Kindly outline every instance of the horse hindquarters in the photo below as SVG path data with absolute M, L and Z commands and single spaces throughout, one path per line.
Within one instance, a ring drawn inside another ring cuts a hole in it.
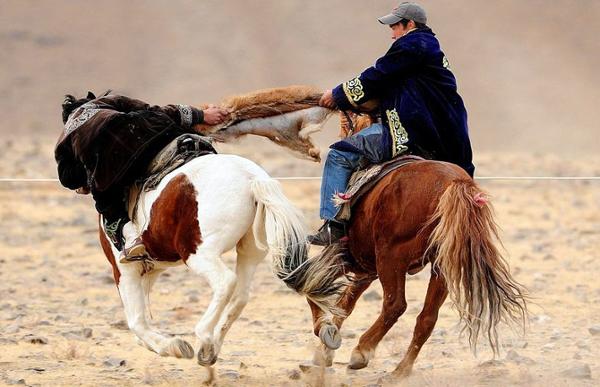
M 497 227 L 493 218 L 493 210 L 481 191 L 472 180 L 454 180 L 442 195 L 433 216 L 424 228 L 435 225 L 429 239 L 426 256 L 434 256 L 433 271 L 438 270 L 445 280 L 450 296 L 457 307 L 465 329 L 468 331 L 470 344 L 475 350 L 479 333 L 484 332 L 494 352 L 498 351 L 497 323 L 502 319 L 516 323 L 525 319 L 526 313 L 525 297 L 522 288 L 511 276 L 508 265 L 495 245 L 499 240 Z

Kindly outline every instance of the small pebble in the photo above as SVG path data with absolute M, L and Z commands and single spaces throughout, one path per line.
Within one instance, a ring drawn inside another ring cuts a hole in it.
M 300 371 L 296 370 L 292 370 L 288 372 L 288 375 L 289 379 L 293 380 L 297 380 L 301 379 L 301 375 Z
M 600 325 L 595 325 L 588 328 L 589 333 L 593 336 L 597 336 L 600 335 Z
M 41 344 L 43 345 L 48 344 L 48 339 L 44 337 L 32 335 L 31 334 L 23 337 L 23 340 L 30 343 L 35 344 Z
M 128 330 L 129 328 L 127 322 L 124 321 L 124 320 L 120 320 L 116 322 L 110 324 L 111 327 L 122 330 Z
M 588 342 L 584 340 L 578 340 L 576 344 L 577 348 L 586 350 L 590 350 L 590 346 Z
M 127 363 L 125 359 L 116 358 L 108 357 L 103 363 L 104 365 L 110 367 L 124 367 Z
M 480 368 L 489 368 L 500 367 L 504 366 L 504 362 L 499 360 L 490 360 L 482 362 L 477 366 Z
M 591 372 L 591 367 L 587 364 L 576 364 L 562 372 L 562 375 L 572 378 L 579 379 L 592 379 Z
M 311 370 L 316 367 L 316 366 L 309 364 L 300 364 L 299 367 L 300 370 L 305 373 L 310 371 Z
M 237 371 L 231 370 L 227 370 L 225 371 L 219 375 L 222 379 L 223 378 L 231 380 L 236 380 L 240 379 L 240 375 Z
M 442 337 L 446 335 L 447 333 L 448 332 L 444 329 L 439 328 L 441 329 L 436 329 L 432 332 L 432 336 L 437 337 Z
M 26 385 L 26 383 L 25 379 L 12 379 L 6 378 L 8 379 L 5 379 L 8 385 Z
M 532 321 L 537 323 L 542 324 L 546 323 L 552 320 L 551 317 L 550 317 L 546 315 L 536 315 L 531 318 Z
M 546 350 L 545 351 L 554 349 L 556 345 L 556 344 L 553 343 L 549 343 L 542 346 L 542 350 Z
M 534 360 L 528 357 L 522 356 L 519 354 L 514 350 L 509 350 L 506 356 L 506 359 L 520 365 L 520 364 L 531 365 L 535 364 Z
M 17 333 L 20 331 L 21 327 L 22 326 L 16 323 L 15 323 L 8 326 L 4 329 L 4 333 L 8 334 L 12 334 Z
M 382 300 L 382 297 L 377 291 L 373 290 L 363 295 L 363 299 L 366 301 L 375 301 Z

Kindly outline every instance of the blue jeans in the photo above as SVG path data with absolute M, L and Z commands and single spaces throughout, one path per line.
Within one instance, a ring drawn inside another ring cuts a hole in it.
M 336 193 L 342 193 L 346 191 L 349 180 L 352 174 L 359 166 L 364 157 L 362 154 L 350 151 L 343 151 L 335 149 L 331 149 L 328 154 L 324 167 L 321 189 L 320 215 L 321 219 L 330 220 L 334 218 L 338 211 L 333 202 L 332 199 Z M 383 129 L 382 124 L 375 124 L 360 131 L 351 137 L 357 137 L 381 134 Z

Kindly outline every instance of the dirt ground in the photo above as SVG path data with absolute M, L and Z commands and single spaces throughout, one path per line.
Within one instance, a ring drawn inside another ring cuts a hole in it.
M 60 105 L 66 93 L 102 92 L 108 89 L 156 104 L 218 102 L 227 96 L 264 88 L 302 83 L 328 89 L 355 76 L 390 47 L 389 31 L 375 21 L 398 1 L 328 0 L 179 1 L 141 0 L 69 1 L 2 0 L 0 10 L 0 177 L 56 177 L 52 148 L 62 128 Z M 430 22 L 450 60 L 469 113 L 470 130 L 478 176 L 600 176 L 598 109 L 600 98 L 598 63 L 600 2 L 565 0 L 443 1 L 421 0 L 430 15 Z M 137 345 L 129 332 L 109 266 L 99 247 L 93 201 L 50 183 L 0 183 L 0 385 L 126 386 L 131 385 L 200 385 L 207 373 L 193 361 L 163 358 Z M 403 383 L 409 386 L 519 385 L 526 386 L 599 385 L 600 372 L 600 230 L 600 181 L 480 181 L 492 195 L 513 275 L 532 293 L 530 324 L 524 337 L 506 328 L 500 332 L 505 345 L 495 361 L 483 342 L 476 357 L 458 333 L 458 316 L 448 301 L 443 308 L 435 331 L 420 353 L 413 375 Z M 266 261 L 255 276 L 251 300 L 227 337 L 216 367 L 218 385 L 375 386 L 399 363 L 411 337 L 416 315 L 421 308 L 428 279 L 427 270 L 409 279 L 407 288 L 408 310 L 381 343 L 368 369 L 350 372 L 345 368 L 354 344 L 376 318 L 381 306 L 381 289 L 376 283 L 367 291 L 342 330 L 343 342 L 332 369 L 302 371 L 298 365 L 310 363 L 315 346 L 309 309 L 305 301 L 275 279 Z M 210 299 L 207 284 L 184 267 L 170 269 L 159 280 L 151 297 L 152 321 L 159 329 L 193 342 L 193 328 Z M 322 166 L 293 158 L 270 143 L 256 139 L 218 148 L 222 151 L 250 157 L 274 176 L 319 176 Z M 311 228 L 318 227 L 318 180 L 281 182 L 288 197 L 302 209 Z M 332 120 L 316 140 L 324 148 L 334 140 L 337 122 Z
M 0 384 L 53 385 L 200 385 L 207 373 L 193 361 L 161 357 L 137 345 L 125 324 L 121 304 L 110 270 L 97 241 L 96 217 L 89 197 L 77 196 L 53 183 L 19 184 L 0 184 Z M 458 318 L 449 301 L 443 307 L 435 331 L 419 355 L 414 372 L 404 385 L 524 385 L 596 385 L 600 372 L 600 282 L 596 282 L 600 267 L 597 247 L 600 243 L 600 188 L 596 182 L 481 181 L 481 185 L 492 194 L 512 271 L 517 280 L 528 288 L 532 297 L 530 323 L 524 337 L 506 328 L 500 332 L 504 343 L 501 355 L 494 361 L 488 347 L 482 342 L 477 357 L 469 351 L 465 338 L 459 337 Z M 350 352 L 360 336 L 376 318 L 381 306 L 381 289 L 376 283 L 367 291 L 342 330 L 343 342 L 332 369 L 300 371 L 299 364 L 309 364 L 317 341 L 312 335 L 310 313 L 306 302 L 274 278 L 266 261 L 257 272 L 249 304 L 227 337 L 216 367 L 218 385 L 315 385 L 344 386 L 381 385 L 383 376 L 398 364 L 410 339 L 416 316 L 421 307 L 429 274 L 427 270 L 409 279 L 407 287 L 408 310 L 380 344 L 375 358 L 365 370 L 349 371 L 346 367 Z M 163 331 L 181 336 L 193 344 L 193 327 L 207 305 L 210 294 L 206 282 L 183 267 L 173 268 L 161 276 L 150 299 L 154 324 Z M 527 174 L 584 175 L 598 174 L 588 159 L 566 163 L 557 158 L 482 154 L 477 164 L 481 176 L 491 176 L 518 166 Z M 15 158 L 3 161 L 0 174 L 20 168 L 30 171 L 51 169 L 51 146 L 34 144 L 14 152 Z M 301 208 L 313 228 L 317 226 L 318 181 L 284 181 L 283 188 L 292 201 Z M 308 162 L 261 155 L 258 159 L 274 177 L 295 174 L 292 166 Z M 247 145 L 239 153 L 252 156 Z M 231 265 L 235 258 L 229 253 L 225 260 Z M 226 146 L 221 150 L 232 151 L 236 146 Z M 317 175 L 319 166 L 310 166 Z M 15 146 L 4 142 L 3 148 Z

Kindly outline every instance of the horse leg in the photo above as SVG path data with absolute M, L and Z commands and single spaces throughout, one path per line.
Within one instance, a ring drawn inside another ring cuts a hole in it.
M 360 369 L 366 367 L 371 359 L 378 344 L 384 336 L 391 328 L 405 311 L 407 306 L 405 294 L 406 268 L 401 267 L 393 269 L 384 268 L 378 272 L 383 291 L 383 304 L 382 311 L 378 318 L 370 328 L 360 337 L 359 342 L 352 352 L 350 361 L 348 367 L 351 369 Z
M 141 281 L 144 294 L 144 298 L 145 302 L 149 300 L 149 295 L 158 277 L 166 270 L 162 269 L 155 269 L 148 272 L 146 272 L 142 277 Z M 146 343 L 136 336 L 136 340 L 138 344 L 150 350 L 153 350 Z M 153 318 L 150 314 L 150 305 L 146 305 L 147 311 L 150 316 L 150 320 Z
M 146 287 L 144 284 L 144 280 L 141 274 L 142 270 L 141 264 L 135 263 L 128 264 L 119 266 L 121 275 L 118 287 L 124 307 L 125 313 L 129 328 L 135 333 L 140 343 L 147 348 L 163 356 L 173 356 L 179 358 L 192 358 L 194 355 L 194 351 L 190 344 L 179 338 L 167 337 L 150 328 L 146 315 L 146 301 L 148 292 L 152 284 L 158 275 L 153 273 L 146 273 L 154 277 L 148 278 Z
M 443 276 L 432 271 L 423 308 L 417 319 L 416 325 L 414 330 L 413 337 L 406 354 L 401 362 L 393 372 L 394 376 L 405 377 L 409 375 L 420 350 L 432 332 L 437 321 L 439 309 L 444 302 L 448 293 Z
M 225 336 L 235 320 L 239 317 L 249 298 L 249 293 L 252 280 L 258 264 L 264 259 L 268 251 L 260 249 L 256 244 L 254 236 L 251 229 L 237 245 L 237 261 L 236 268 L 237 282 L 231 298 L 214 330 L 214 335 L 215 349 L 217 356 L 220 351 Z
M 332 318 L 324 313 L 317 305 L 308 300 L 313 316 L 313 321 L 314 333 L 322 340 L 322 346 L 316 349 L 313 358 L 313 363 L 317 365 L 327 366 L 328 367 L 332 365 L 335 351 L 341 345 L 341 338 L 339 331 L 344 321 L 352 312 L 359 298 L 375 279 L 367 276 L 360 276 L 347 287 L 336 305 L 344 312 L 344 316 L 335 316 Z
M 345 313 L 343 316 L 336 316 L 333 318 L 333 322 L 339 329 L 345 320 L 353 311 L 359 298 L 369 287 L 376 277 L 371 277 L 366 275 L 364 276 L 358 276 L 345 290 L 338 302 L 337 306 L 342 309 Z
M 204 276 L 208 282 L 213 292 L 212 298 L 207 309 L 200 320 L 195 327 L 195 331 L 197 338 L 198 353 L 197 357 L 199 365 L 208 366 L 213 365 L 217 359 L 217 354 L 213 336 L 214 329 L 231 297 L 235 287 L 236 279 L 236 274 L 225 265 L 221 259 L 221 254 L 206 242 L 198 248 L 197 252 L 190 256 L 187 261 L 187 265 L 195 272 Z

